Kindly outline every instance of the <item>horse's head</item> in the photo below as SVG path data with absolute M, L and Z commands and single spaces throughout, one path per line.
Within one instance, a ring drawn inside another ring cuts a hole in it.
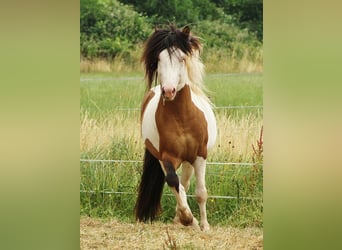
M 166 49 L 162 51 L 159 55 L 158 68 L 158 78 L 160 83 L 161 91 L 164 100 L 172 100 L 175 98 L 177 91 L 183 88 L 185 84 L 188 80 L 187 72 L 185 62 L 186 58 L 186 54 L 179 49 L 172 47 L 170 51 L 171 53 Z
M 177 29 L 172 24 L 169 29 L 157 29 L 146 42 L 144 52 L 142 58 L 142 62 L 144 62 L 145 70 L 145 74 L 149 88 L 151 88 L 152 82 L 158 79 L 161 87 L 161 92 L 163 96 L 164 100 L 173 100 L 179 90 L 183 88 L 188 79 L 186 60 L 195 53 L 199 52 L 201 45 L 198 38 L 191 35 L 189 26 L 185 26 L 182 30 Z

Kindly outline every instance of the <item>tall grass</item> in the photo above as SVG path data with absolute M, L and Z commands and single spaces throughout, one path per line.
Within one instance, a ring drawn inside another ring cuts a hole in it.
M 206 67 L 206 71 L 211 73 L 222 72 L 245 72 L 249 73 L 254 72 L 263 72 L 263 51 L 262 47 L 256 47 L 245 45 L 234 46 L 231 50 L 220 48 L 209 48 L 203 50 L 202 59 Z M 108 72 L 119 72 L 124 73 L 141 72 L 142 70 L 140 62 L 140 57 L 142 53 L 142 44 L 138 44 L 135 51 L 132 51 L 129 57 L 120 55 L 117 56 L 111 60 L 102 58 L 89 59 L 81 58 L 80 65 L 80 70 L 82 73 L 99 72 L 107 73 Z
M 209 195 L 229 196 L 240 197 L 237 199 L 222 199 L 210 198 L 207 205 L 209 222 L 216 224 L 230 224 L 238 226 L 262 226 L 262 161 L 262 157 L 257 152 L 262 124 L 262 109 L 254 108 L 250 109 L 215 109 L 218 127 L 218 136 L 216 147 L 209 153 L 208 162 L 243 162 L 256 163 L 256 166 L 218 165 L 208 165 L 206 178 Z M 80 144 L 81 158 L 94 159 L 110 159 L 143 160 L 143 143 L 140 137 L 140 104 L 145 88 L 142 77 L 123 76 L 114 77 L 110 74 L 95 75 L 91 74 L 84 74 L 81 79 L 81 103 Z M 81 192 L 81 213 L 93 216 L 113 216 L 128 221 L 133 221 L 133 210 L 136 194 L 136 189 L 140 178 L 142 163 L 135 163 L 81 162 L 81 190 L 93 192 Z M 262 105 L 262 75 L 222 75 L 216 74 L 206 76 L 206 84 L 211 91 L 210 96 L 217 106 Z M 159 220 L 170 221 L 174 215 L 175 200 L 169 189 L 165 186 L 162 204 L 163 212 Z M 189 203 L 196 217 L 200 216 L 195 198 L 189 197 Z M 188 194 L 194 194 L 194 182 L 193 180 Z M 122 194 L 113 194 L 112 192 L 129 192 Z
M 202 58 L 206 66 L 207 73 L 208 72 L 214 73 L 219 72 L 243 72 L 247 73 L 256 72 L 263 72 L 263 51 L 262 47 L 254 47 L 245 45 L 242 47 L 235 46 L 230 50 L 222 48 L 212 48 L 203 51 Z
M 140 57 L 142 53 L 142 44 L 136 45 L 136 50 L 130 51 L 129 55 L 118 54 L 116 57 L 110 60 L 105 58 L 98 58 L 88 59 L 81 56 L 80 67 L 80 71 L 83 73 L 99 72 L 106 73 L 111 72 L 130 73 L 134 72 L 141 71 Z

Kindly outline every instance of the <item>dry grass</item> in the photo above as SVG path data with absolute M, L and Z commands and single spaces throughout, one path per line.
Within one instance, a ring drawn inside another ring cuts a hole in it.
M 256 48 L 245 46 L 241 55 L 238 48 L 231 51 L 224 49 L 209 49 L 204 51 L 203 56 L 203 60 L 205 67 L 207 73 L 222 72 L 243 72 L 247 73 L 256 72 L 263 72 L 263 51 L 262 47 Z M 95 72 L 100 72 L 104 73 L 109 72 L 119 72 L 123 73 L 141 71 L 142 67 L 140 63 L 140 57 L 142 53 L 142 48 L 138 45 L 136 50 L 131 52 L 130 57 L 126 58 L 120 55 L 111 60 L 100 58 L 91 59 L 81 58 L 80 63 L 80 72 L 84 73 Z
M 247 228 L 243 229 L 237 228 L 213 226 L 209 232 L 205 233 L 191 228 L 173 224 L 163 224 L 158 222 L 153 224 L 144 224 L 140 223 L 132 224 L 119 222 L 116 220 L 105 220 L 82 217 L 80 221 L 80 243 L 81 249 L 160 249 L 263 249 L 263 233 L 261 228 Z
M 221 114 L 216 115 L 218 130 L 218 135 L 216 145 L 213 150 L 208 157 L 212 157 L 214 161 L 251 161 L 253 153 L 252 146 L 258 138 L 262 124 L 262 118 L 253 114 L 246 115 L 238 119 L 234 118 Z
M 80 71 L 83 72 L 110 72 L 112 71 L 110 65 L 107 60 L 101 59 L 90 60 L 86 59 L 82 59 L 80 62 Z
M 114 72 L 122 72 L 120 73 L 134 72 L 141 69 L 140 68 L 139 57 L 134 60 L 130 60 L 134 62 L 126 62 L 124 58 L 119 56 L 118 57 L 110 61 L 106 59 L 97 58 L 95 59 L 90 60 L 85 58 L 82 58 L 80 62 L 80 72 L 86 73 L 93 72 L 99 72 L 103 73 Z
M 242 55 L 237 55 L 240 53 L 236 50 L 228 51 L 223 49 L 219 49 L 216 51 L 205 51 L 203 56 L 203 60 L 205 65 L 206 72 L 243 72 L 247 73 L 258 72 L 263 72 L 263 49 L 261 48 L 255 49 L 257 48 L 246 47 L 243 51 Z
M 139 117 L 139 111 L 135 115 L 127 116 L 117 114 L 100 121 L 90 117 L 86 114 L 82 117 L 80 129 L 80 149 L 82 153 L 93 152 L 95 151 L 104 153 L 110 150 L 113 141 L 123 141 L 128 144 L 134 152 L 143 152 L 143 143 L 141 139 Z M 252 145 L 257 141 L 262 124 L 262 118 L 252 115 L 248 115 L 238 119 L 228 118 L 225 114 L 217 114 L 218 136 L 216 144 L 213 150 L 209 155 L 209 161 L 243 161 L 250 160 L 253 154 Z
M 258 61 L 251 61 L 248 57 L 248 53 L 245 53 L 242 58 L 238 59 L 226 59 L 218 58 L 217 55 L 208 55 L 207 57 L 208 63 L 206 63 L 206 72 L 243 72 L 247 73 L 258 72 L 263 72 L 263 68 L 262 59 Z M 133 72 L 142 70 L 141 69 L 138 58 L 136 63 L 130 64 L 121 59 L 117 59 L 110 61 L 103 59 L 95 59 L 91 60 L 85 59 L 80 60 L 80 72 L 84 73 L 95 72 L 100 72 L 104 73 L 113 72 Z
M 82 153 L 95 152 L 102 152 L 104 153 L 111 149 L 113 141 L 124 141 L 132 146 L 135 152 L 142 151 L 142 147 L 139 147 L 141 134 L 140 136 L 139 112 L 134 116 L 126 117 L 123 112 L 120 115 L 119 111 L 115 116 L 112 116 L 102 120 L 98 120 L 93 118 L 90 118 L 87 113 L 83 115 L 81 120 L 80 131 L 80 149 Z

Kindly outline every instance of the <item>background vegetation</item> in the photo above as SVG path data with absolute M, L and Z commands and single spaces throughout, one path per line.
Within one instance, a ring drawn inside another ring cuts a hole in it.
M 202 58 L 207 67 L 207 72 L 261 72 L 263 59 L 262 52 L 262 0 L 181 0 L 158 1 L 154 0 L 141 1 L 133 0 L 81 0 L 81 12 L 80 16 L 81 34 L 80 40 L 81 56 L 81 72 L 98 71 L 141 71 L 139 60 L 141 54 L 143 43 L 153 31 L 154 27 L 164 26 L 171 22 L 176 23 L 179 28 L 189 23 L 194 34 L 202 38 L 204 46 Z

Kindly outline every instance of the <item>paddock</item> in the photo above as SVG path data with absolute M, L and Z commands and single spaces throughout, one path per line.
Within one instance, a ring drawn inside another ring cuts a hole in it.
M 124 75 L 102 74 L 84 74 L 81 78 L 81 86 L 80 167 L 80 210 L 82 216 L 106 218 L 115 218 L 119 220 L 133 223 L 134 200 L 136 199 L 138 181 L 140 177 L 143 154 L 143 145 L 140 132 L 140 102 L 145 88 L 141 74 L 136 78 L 134 74 Z M 263 122 L 262 91 L 262 74 L 206 74 L 206 83 L 210 88 L 212 100 L 215 104 L 215 111 L 219 128 L 218 141 L 208 159 L 206 177 L 209 199 L 207 203 L 208 215 L 208 222 L 212 225 L 224 225 L 241 228 L 250 227 L 262 227 L 263 202 L 262 197 L 262 175 L 263 170 L 262 159 L 256 166 L 253 157 L 257 160 L 252 145 L 257 146 Z M 163 212 L 158 220 L 166 223 L 171 222 L 175 213 L 175 200 L 169 188 L 165 187 L 162 203 Z M 191 196 L 195 194 L 195 186 L 190 184 L 188 203 L 197 217 L 199 213 L 195 198 Z

